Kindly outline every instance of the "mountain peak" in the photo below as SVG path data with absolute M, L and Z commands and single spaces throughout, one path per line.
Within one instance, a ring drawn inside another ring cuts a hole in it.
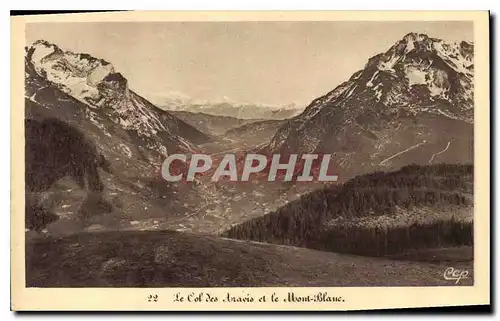
M 135 132 L 138 138 L 142 140 L 146 147 L 160 155 L 167 155 L 167 149 L 182 150 L 191 150 L 195 140 L 206 141 L 208 137 L 169 114 L 161 111 L 146 99 L 129 89 L 127 78 L 115 69 L 111 63 L 88 54 L 62 50 L 56 45 L 45 40 L 37 40 L 31 46 L 26 48 L 25 59 L 25 79 L 29 93 L 30 101 L 51 106 L 55 104 L 60 105 L 61 109 L 70 108 L 76 104 L 72 99 L 58 100 L 59 95 L 69 96 L 82 104 L 77 104 L 80 113 L 84 113 L 87 120 L 101 130 L 105 136 L 110 137 L 117 129 Z M 46 96 L 45 91 L 52 91 L 53 95 Z M 125 154 L 129 157 L 130 151 Z
M 473 44 L 463 43 L 450 43 L 418 33 L 409 33 L 387 50 L 370 58 L 364 68 L 356 72 L 347 80 L 325 95 L 312 101 L 302 114 L 298 116 L 277 132 L 269 146 L 271 150 L 297 150 L 311 152 L 331 143 L 322 139 L 333 130 L 339 130 L 351 131 L 350 124 L 357 124 L 366 130 L 369 125 L 375 127 L 386 119 L 397 121 L 399 115 L 431 114 L 472 123 L 473 117 L 474 89 L 474 58 Z M 350 149 L 348 140 L 344 140 L 337 148 Z M 338 137 L 345 137 L 344 133 Z
M 420 41 L 429 39 L 429 37 L 425 34 L 413 32 L 410 32 L 403 37 L 403 40 L 407 41 Z
M 52 82 L 57 84 L 62 87 L 65 92 L 70 94 L 84 103 L 89 104 L 89 99 L 96 101 L 99 97 L 99 92 L 97 85 L 109 76 L 115 73 L 114 67 L 108 62 L 85 53 L 76 53 L 69 51 L 65 51 L 56 45 L 46 40 L 41 39 L 33 42 L 32 46 L 26 49 L 26 63 L 32 65 L 34 72 Z M 126 82 L 120 81 L 121 84 L 126 84 Z
M 37 39 L 39 40 L 34 41 L 32 45 L 32 47 L 42 46 L 47 47 L 60 48 L 57 45 L 46 40 L 42 39 Z
M 402 40 L 398 41 L 391 49 L 399 54 L 406 54 L 412 51 L 423 52 L 428 52 L 435 51 L 435 44 L 443 41 L 439 39 L 432 38 L 425 34 L 412 32 L 404 36 Z
M 107 60 L 97 58 L 89 54 L 85 53 L 77 53 L 70 51 L 65 51 L 55 44 L 43 39 L 39 39 L 34 41 L 30 47 L 26 47 L 26 51 L 31 52 L 31 56 L 35 52 L 37 52 L 37 56 L 39 56 L 39 60 L 49 56 L 54 53 L 71 57 L 71 61 L 76 61 L 80 60 L 83 61 L 79 64 L 90 64 L 97 63 L 104 66 L 111 64 Z M 37 58 L 30 57 L 30 59 L 35 59 Z
M 43 39 L 39 39 L 34 42 L 31 46 L 25 48 L 26 53 L 28 60 L 41 60 L 46 57 L 55 54 L 63 54 L 63 52 L 58 46 Z

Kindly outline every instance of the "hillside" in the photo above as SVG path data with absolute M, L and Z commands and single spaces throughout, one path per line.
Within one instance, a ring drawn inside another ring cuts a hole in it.
M 319 286 L 396 286 L 451 285 L 455 284 L 444 279 L 442 275 L 447 265 L 377 259 L 330 253 L 292 247 L 224 239 L 213 237 L 166 231 L 150 231 L 146 232 L 124 232 L 84 233 L 57 239 L 29 239 L 26 246 L 27 260 L 26 280 L 28 287 L 186 287 Z M 457 264 L 453 266 L 471 271 L 469 278 L 462 281 L 462 285 L 473 285 L 471 262 Z
M 305 195 L 273 212 L 235 226 L 221 235 L 227 237 L 273 243 L 308 247 L 316 249 L 376 256 L 399 253 L 414 248 L 420 249 L 464 245 L 471 245 L 473 241 L 472 219 L 473 215 L 473 167 L 469 165 L 457 165 L 439 164 L 428 166 L 411 165 L 394 172 L 378 172 L 356 177 L 341 185 L 330 185 Z

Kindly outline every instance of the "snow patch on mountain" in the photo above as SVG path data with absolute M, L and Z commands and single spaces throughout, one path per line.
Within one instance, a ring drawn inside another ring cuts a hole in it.
M 43 41 L 36 41 L 30 49 L 31 59 L 36 71 L 41 75 L 45 76 L 49 81 L 61 85 L 61 89 L 84 103 L 88 104 L 87 98 L 95 99 L 100 95 L 96 85 L 108 75 L 115 72 L 113 66 L 105 61 L 97 59 L 87 55 L 77 54 L 68 51 L 64 52 L 56 45 Z
M 469 77 L 473 77 L 473 54 L 472 45 L 466 42 L 456 43 L 458 42 L 450 43 L 445 43 L 441 41 L 434 42 L 434 47 L 440 57 L 448 63 L 456 72 L 460 73 Z
M 379 73 L 379 70 L 375 71 L 375 72 L 371 78 L 366 84 L 367 87 L 373 87 L 373 82 Z
M 427 75 L 426 71 L 421 69 L 416 66 L 409 66 L 406 70 L 406 76 L 409 82 L 410 86 L 422 84 L 427 84 L 426 75 Z
M 393 68 L 400 58 L 399 56 L 395 55 L 391 57 L 387 61 L 381 60 L 378 65 L 378 69 L 381 71 L 385 71 L 394 72 L 394 70 Z

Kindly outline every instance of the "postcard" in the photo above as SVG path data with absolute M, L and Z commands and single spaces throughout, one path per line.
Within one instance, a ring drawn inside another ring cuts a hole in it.
M 489 11 L 262 11 L 194 12 L 120 12 L 12 16 L 11 93 L 11 220 L 12 310 L 241 311 L 357 310 L 478 305 L 490 305 L 490 158 Z

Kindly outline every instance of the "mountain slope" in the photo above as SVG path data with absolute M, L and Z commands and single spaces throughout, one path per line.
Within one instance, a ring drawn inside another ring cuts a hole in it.
M 351 78 L 327 94 L 314 100 L 302 113 L 280 127 L 267 149 L 272 152 L 335 153 L 338 165 L 344 176 L 350 177 L 354 174 L 399 167 L 411 163 L 427 164 L 433 162 L 470 163 L 473 159 L 473 45 L 466 42 L 452 44 L 420 34 L 410 33 L 386 52 L 372 57 L 363 69 L 353 74 Z M 431 157 L 445 149 L 437 158 Z
M 26 286 L 34 287 L 151 287 L 290 286 L 397 286 L 454 285 L 442 277 L 446 265 L 376 259 L 322 252 L 299 248 L 224 239 L 213 237 L 166 231 L 84 233 L 54 240 L 39 239 L 27 242 Z M 473 284 L 473 264 L 462 263 L 454 266 L 470 271 L 469 278 L 463 280 L 462 286 Z

